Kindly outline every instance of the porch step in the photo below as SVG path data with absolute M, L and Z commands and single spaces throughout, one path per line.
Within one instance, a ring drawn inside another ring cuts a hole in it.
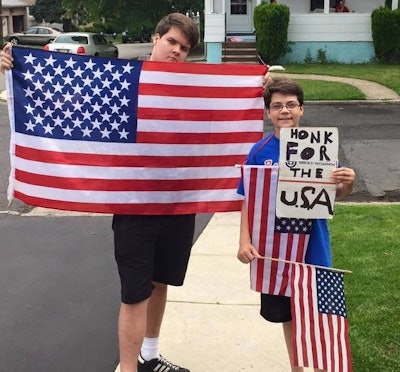
M 257 55 L 256 48 L 256 42 L 230 42 L 228 41 L 224 43 L 222 53 L 222 62 L 227 63 L 245 63 L 258 64 L 259 62 Z

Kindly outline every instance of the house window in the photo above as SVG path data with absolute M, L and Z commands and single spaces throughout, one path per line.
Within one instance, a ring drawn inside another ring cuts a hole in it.
M 247 0 L 231 0 L 231 15 L 243 15 L 247 14 Z
M 16 16 L 18 15 L 14 15 L 12 18 L 13 28 L 12 27 L 12 32 L 22 32 L 24 29 L 24 16 L 22 15 Z
M 310 11 L 314 11 L 316 9 L 324 9 L 324 0 L 311 0 L 310 5 Z M 337 5 L 338 1 L 339 0 L 329 0 L 329 6 L 330 8 L 334 8 Z

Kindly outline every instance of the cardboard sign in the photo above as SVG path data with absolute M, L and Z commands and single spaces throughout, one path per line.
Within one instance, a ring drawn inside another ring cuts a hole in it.
M 309 128 L 304 127 L 300 128 L 284 128 L 280 130 L 280 153 L 279 172 L 276 213 L 278 217 L 301 218 L 315 219 L 320 218 L 328 219 L 333 217 L 334 203 L 336 192 L 336 184 L 331 180 L 332 171 L 337 167 L 339 143 L 338 132 L 337 128 L 327 127 L 317 127 Z

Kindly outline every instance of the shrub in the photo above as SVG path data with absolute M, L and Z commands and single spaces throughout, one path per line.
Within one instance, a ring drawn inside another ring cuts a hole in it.
M 391 10 L 386 7 L 381 7 L 374 10 L 371 15 L 372 21 L 372 35 L 376 58 L 382 62 L 400 62 L 400 10 Z
M 264 62 L 270 64 L 276 63 L 280 57 L 284 55 L 288 50 L 288 42 L 287 40 L 290 11 L 288 6 L 280 4 L 274 4 L 262 3 L 255 8 L 254 15 L 254 24 L 256 32 L 257 50 Z
M 321 64 L 326 64 L 328 62 L 327 59 L 327 53 L 326 49 L 323 49 L 321 48 L 317 50 L 317 61 Z
M 308 48 L 304 59 L 304 63 L 312 63 L 313 61 L 313 60 L 310 49 Z

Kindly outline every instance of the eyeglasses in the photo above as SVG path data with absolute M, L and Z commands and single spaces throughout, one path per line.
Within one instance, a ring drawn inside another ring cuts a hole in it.
M 301 105 L 295 102 L 289 102 L 284 105 L 284 104 L 278 102 L 270 105 L 269 109 L 272 111 L 280 111 L 285 107 L 288 111 L 292 111 L 296 109 L 301 106 Z

